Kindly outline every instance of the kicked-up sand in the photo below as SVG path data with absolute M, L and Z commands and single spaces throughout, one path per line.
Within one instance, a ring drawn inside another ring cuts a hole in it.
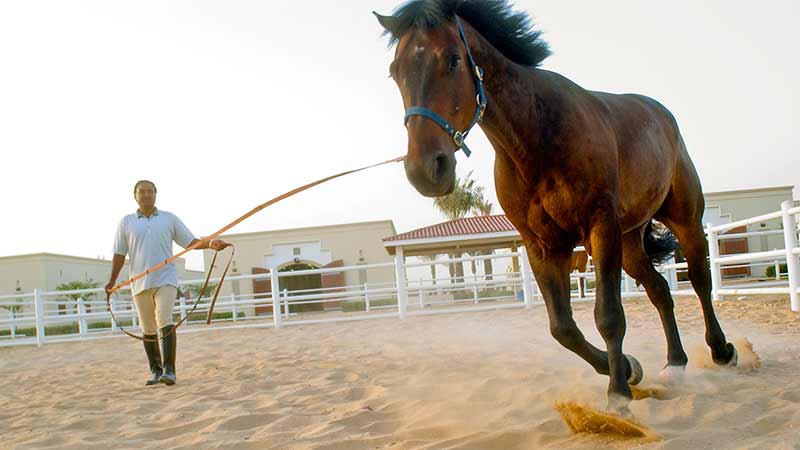
M 714 367 L 703 341 L 703 320 L 695 298 L 676 299 L 676 315 L 690 362 L 683 381 L 667 396 L 634 401 L 630 406 L 635 419 L 660 437 L 654 441 L 572 433 L 555 408 L 556 403 L 570 402 L 601 409 L 605 406 L 607 379 L 551 339 L 544 307 L 445 315 L 296 326 L 279 329 L 244 329 L 182 334 L 178 337 L 178 385 L 144 387 L 148 375 L 144 352 L 140 342 L 121 338 L 31 347 L 0 348 L 0 449 L 560 449 L 630 448 L 661 449 L 800 449 L 800 314 L 790 312 L 787 296 L 728 300 L 714 305 L 729 339 L 740 345 L 748 338 L 761 362 L 749 352 L 747 368 L 724 369 Z M 624 350 L 637 357 L 646 371 L 641 387 L 656 386 L 658 374 L 665 362 L 665 341 L 657 313 L 646 299 L 624 301 L 628 327 Z M 602 343 L 592 321 L 592 303 L 575 303 L 575 318 L 589 341 Z

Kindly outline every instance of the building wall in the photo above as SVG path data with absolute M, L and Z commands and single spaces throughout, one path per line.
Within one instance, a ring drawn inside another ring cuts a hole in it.
M 235 244 L 237 249 L 233 275 L 250 274 L 253 267 L 264 267 L 271 258 L 286 259 L 289 251 L 295 247 L 301 247 L 302 258 L 322 265 L 339 260 L 346 266 L 362 263 L 392 262 L 393 258 L 387 253 L 382 244 L 382 239 L 396 233 L 393 223 L 388 220 L 379 221 L 223 236 L 224 239 Z M 0 295 L 16 294 L 18 285 L 22 293 L 31 293 L 36 287 L 44 292 L 53 292 L 59 284 L 75 281 L 96 281 L 101 287 L 107 282 L 111 269 L 111 261 L 47 253 L 0 257 Z M 349 271 L 345 273 L 345 284 L 394 282 L 393 267 L 383 269 L 371 269 L 364 271 Z M 184 258 L 180 258 L 175 262 L 179 281 L 200 280 L 206 275 L 203 271 L 186 270 Z M 252 293 L 252 282 L 226 281 L 222 295 L 228 295 L 234 292 L 247 295 Z M 226 254 L 222 254 L 214 269 L 213 276 L 219 276 L 224 266 Z M 204 266 L 209 268 L 213 252 L 204 250 Z M 125 280 L 129 277 L 127 261 L 117 281 Z M 4 316 L 6 311 L 0 309 L 0 316 Z M 46 308 L 55 309 L 57 305 L 51 305 Z
M 361 263 L 371 264 L 385 262 L 393 262 L 393 258 L 388 253 L 383 246 L 382 239 L 397 233 L 391 220 L 380 221 L 249 233 L 224 235 L 220 238 L 232 243 L 236 246 L 235 264 L 236 272 L 229 272 L 229 275 L 250 275 L 253 267 L 264 268 L 277 262 L 280 268 L 286 259 L 294 256 L 290 250 L 299 247 L 301 254 L 296 257 L 301 261 L 322 266 L 330 262 L 342 260 L 344 266 L 352 266 Z M 377 269 L 370 269 L 361 274 L 355 270 L 345 272 L 345 285 L 353 285 L 365 282 L 373 283 L 394 282 L 394 270 L 390 267 Z M 251 280 L 226 282 L 221 295 L 229 295 L 235 291 L 239 295 L 249 295 L 253 293 Z M 227 257 L 224 251 L 219 257 L 212 273 L 215 277 L 221 275 Z M 213 255 L 213 250 L 204 250 L 204 266 L 209 267 Z
M 21 293 L 31 293 L 36 288 L 43 292 L 50 292 L 55 291 L 58 285 L 75 281 L 95 281 L 102 287 L 107 282 L 111 272 L 111 261 L 103 259 L 97 259 L 46 253 L 0 257 L 0 295 L 15 294 L 18 286 Z M 185 260 L 181 257 L 175 262 L 179 280 L 194 279 L 203 277 L 203 272 L 185 270 Z M 129 278 L 127 261 L 118 278 L 118 283 Z M 48 309 L 56 309 L 57 305 L 47 305 Z M 4 314 L 6 310 L 0 310 L 0 315 Z M 96 296 L 95 301 L 103 300 Z
M 723 215 L 730 215 L 731 223 L 741 220 L 781 210 L 781 202 L 792 199 L 792 193 L 793 185 L 769 188 L 708 193 L 704 194 L 707 209 L 718 207 Z M 779 234 L 772 236 L 756 236 L 747 238 L 749 252 L 758 252 L 784 248 L 784 237 Z M 781 230 L 783 225 L 780 219 L 775 219 L 747 226 L 747 232 Z M 766 266 L 751 266 L 751 276 L 760 277 L 765 276 Z

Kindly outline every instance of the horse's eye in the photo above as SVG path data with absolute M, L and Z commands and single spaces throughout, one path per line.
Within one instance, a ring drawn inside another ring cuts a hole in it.
M 453 72 L 458 66 L 462 58 L 458 55 L 453 55 L 449 58 L 448 69 L 449 72 Z

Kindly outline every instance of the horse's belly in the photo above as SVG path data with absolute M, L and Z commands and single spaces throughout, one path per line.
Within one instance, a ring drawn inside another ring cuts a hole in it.
M 656 167 L 651 160 L 640 165 L 638 171 L 634 168 L 627 170 L 621 170 L 619 204 L 619 222 L 623 232 L 636 228 L 648 221 L 654 216 L 663 203 L 670 190 L 672 175 L 672 170 L 665 170 L 663 162 L 660 167 Z
M 637 132 L 629 135 L 630 139 L 618 143 L 619 198 L 620 222 L 624 232 L 635 228 L 649 220 L 657 212 L 670 190 L 675 169 L 678 152 L 677 143 L 668 123 L 654 113 Z

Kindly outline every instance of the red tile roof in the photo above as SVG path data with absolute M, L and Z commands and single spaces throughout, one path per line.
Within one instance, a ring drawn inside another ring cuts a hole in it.
M 384 242 L 389 242 L 406 240 L 436 238 L 444 238 L 454 236 L 458 236 L 478 234 L 508 232 L 515 232 L 517 231 L 505 215 L 494 215 L 490 216 L 481 216 L 464 218 L 437 224 L 388 237 L 383 239 Z

